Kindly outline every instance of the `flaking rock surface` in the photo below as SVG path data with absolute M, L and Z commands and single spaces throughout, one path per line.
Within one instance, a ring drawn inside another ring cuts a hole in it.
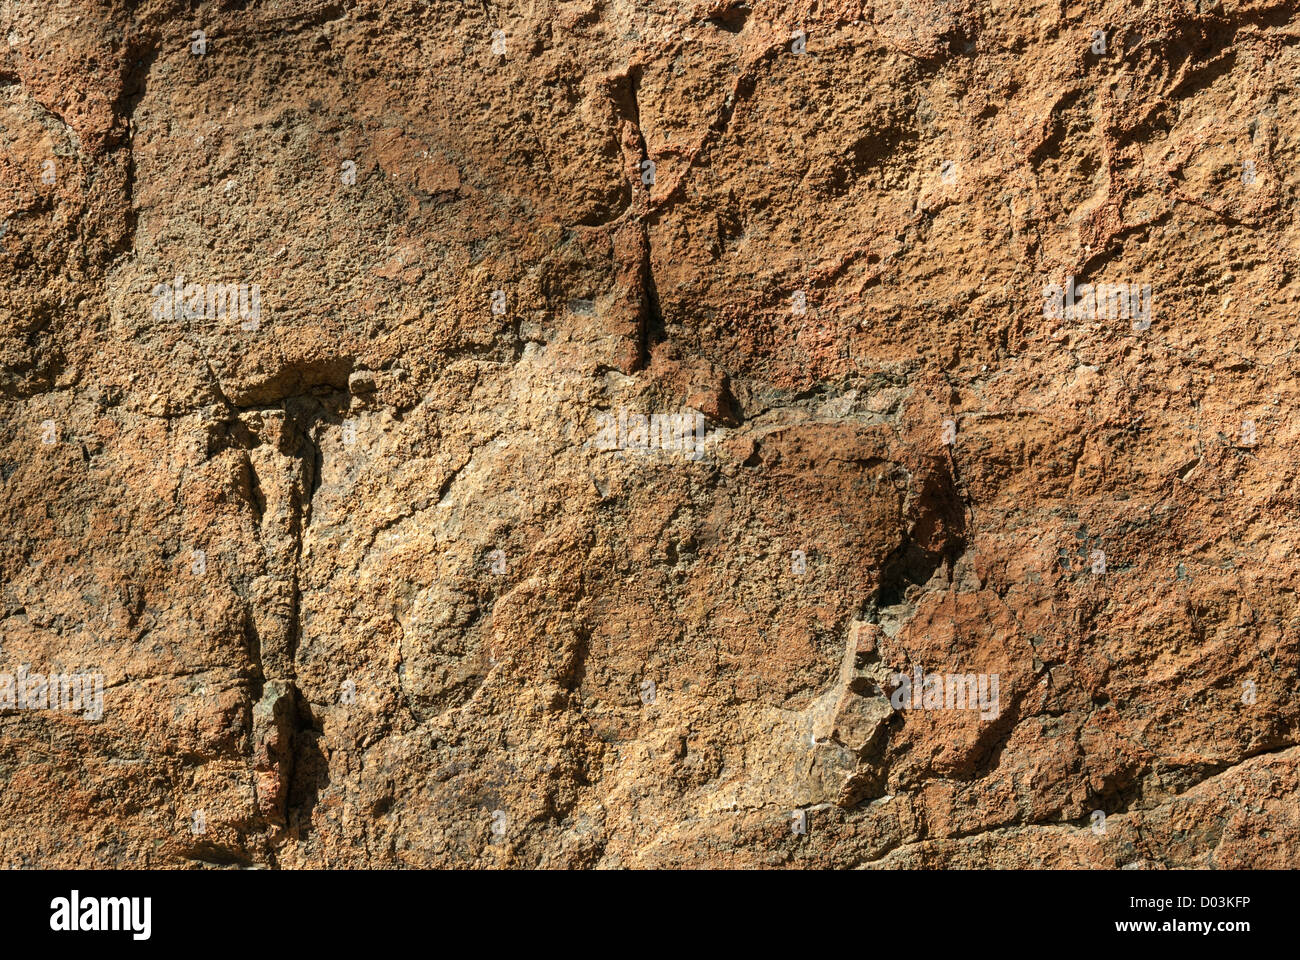
M 1300 834 L 1297 258 L 1300 163 L 1300 28 L 1295 3 L 1275 0 L 928 0 L 741 2 L 355 0 L 0 0 L 0 673 L 100 675 L 103 714 L 0 702 L 0 864 L 11 867 L 1296 867 Z M 900 701 L 900 676 L 998 678 L 996 711 Z M 1055 315 L 1045 288 L 1137 292 Z M 702 433 L 642 449 L 680 414 Z

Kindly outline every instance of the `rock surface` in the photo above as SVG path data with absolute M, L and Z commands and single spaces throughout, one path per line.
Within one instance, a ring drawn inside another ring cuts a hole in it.
M 0 671 L 101 676 L 103 715 L 0 699 L 0 864 L 13 867 L 1294 867 L 1300 864 L 1300 637 L 1295 319 L 1300 162 L 1300 36 L 1294 3 L 1279 0 L 744 2 L 308 0 L 221 1 L 36 0 L 0 3 Z M 996 682 L 996 710 L 927 699 L 929 676 Z M 1074 284 L 1075 310 L 1053 312 L 1044 290 Z M 1134 292 L 1097 305 L 1084 284 Z

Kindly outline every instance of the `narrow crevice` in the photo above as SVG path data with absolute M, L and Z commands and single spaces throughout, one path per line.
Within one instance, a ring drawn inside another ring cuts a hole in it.
M 125 227 L 119 250 L 115 251 L 118 256 L 130 256 L 134 253 L 139 217 L 135 202 L 136 178 L 137 174 L 133 135 L 135 126 L 135 114 L 147 93 L 153 68 L 162 48 L 157 37 L 129 36 L 123 56 L 124 64 L 120 88 L 112 107 L 112 115 L 120 120 L 121 128 L 112 132 L 112 147 L 126 150 L 126 159 L 123 188 Z
M 266 679 L 262 659 L 261 640 L 250 610 L 245 610 L 242 626 L 242 636 L 246 652 L 251 668 L 251 672 L 247 679 L 249 680 L 251 698 L 253 702 L 260 700 L 263 694 Z
M 288 776 L 284 791 L 286 832 L 283 839 L 287 842 L 300 840 L 308 836 L 311 830 L 311 817 L 321 790 L 329 783 L 327 759 L 318 744 L 323 735 L 323 726 L 312 710 L 310 704 L 295 686 L 291 687 L 294 703 Z
M 641 333 L 638 349 L 642 364 L 648 363 L 652 346 L 668 339 L 658 290 L 653 267 L 653 254 L 648 227 L 643 223 L 641 227 L 644 234 L 643 253 L 641 269 L 642 314 L 640 327 Z

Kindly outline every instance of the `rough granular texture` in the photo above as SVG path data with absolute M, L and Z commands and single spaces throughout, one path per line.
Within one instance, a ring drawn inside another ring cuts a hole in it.
M 0 5 L 0 864 L 13 867 L 1292 867 L 1299 866 L 1297 345 L 1300 64 L 1296 3 L 1279 0 L 928 0 L 745 2 L 363 0 L 34 0 Z

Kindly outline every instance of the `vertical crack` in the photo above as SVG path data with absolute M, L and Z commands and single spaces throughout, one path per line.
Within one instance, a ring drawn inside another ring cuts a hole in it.
M 136 163 L 134 148 L 135 114 L 146 95 L 153 67 L 160 51 L 158 42 L 148 43 L 141 37 L 128 37 L 123 62 L 121 83 L 112 113 L 123 122 L 123 129 L 114 132 L 114 136 L 126 151 L 123 191 L 125 226 L 121 252 L 129 255 L 134 251 L 138 224 L 138 212 L 135 205 Z
M 302 593 L 304 538 L 311 519 L 313 497 L 321 483 L 322 455 L 317 432 L 330 413 L 324 402 L 310 395 L 283 398 L 277 405 L 245 409 L 230 407 L 232 417 L 214 439 L 217 445 L 239 450 L 245 461 L 239 492 L 246 499 L 263 558 L 248 590 L 244 632 L 251 668 L 251 758 L 256 824 L 279 829 L 272 841 L 278 843 L 301 834 L 321 783 L 326 782 L 327 764 L 316 744 L 319 731 L 309 705 L 296 685 L 296 659 L 303 640 Z
M 621 121 L 620 139 L 630 186 L 631 199 L 620 219 L 628 218 L 615 231 L 614 242 L 620 285 L 629 290 L 628 302 L 623 307 L 622 314 L 625 324 L 619 329 L 634 338 L 633 346 L 619 365 L 625 373 L 635 372 L 648 362 L 651 345 L 666 338 L 662 309 L 654 271 L 652 243 L 646 217 L 650 210 L 651 183 L 644 183 L 642 163 L 649 161 L 653 164 L 641 124 L 639 97 L 642 66 L 634 63 L 625 74 L 610 81 L 609 96 Z

